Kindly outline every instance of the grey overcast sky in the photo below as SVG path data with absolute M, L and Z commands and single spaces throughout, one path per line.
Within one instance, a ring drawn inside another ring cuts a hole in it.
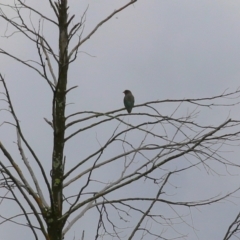
M 68 106 L 67 112 L 92 110 L 102 112 L 123 108 L 123 91 L 128 88 L 134 93 L 136 105 L 152 100 L 190 98 L 197 98 L 217 95 L 228 89 L 233 91 L 240 86 L 240 0 L 140 0 L 135 4 L 119 13 L 101 27 L 81 48 L 77 59 L 70 67 L 68 87 L 80 86 L 69 94 L 68 103 L 75 103 Z M 45 168 L 50 170 L 51 164 L 52 133 L 50 127 L 44 122 L 43 117 L 51 119 L 51 93 L 46 83 L 39 75 L 18 63 L 14 62 L 6 56 L 0 54 L 0 72 L 5 76 L 15 108 L 27 137 L 43 160 Z M 228 202 L 224 202 L 190 211 L 185 209 L 180 210 L 181 214 L 185 215 L 189 214 L 189 222 L 194 225 L 195 231 L 185 226 L 183 232 L 188 234 L 188 240 L 218 240 L 223 238 L 228 226 L 239 211 L 240 200 L 236 198 Z M 233 169 L 230 176 L 220 167 L 221 176 L 205 173 L 204 169 L 181 174 L 173 180 L 173 184 L 177 184 L 180 188 L 173 192 L 179 201 L 203 199 L 233 190 L 239 186 L 239 172 Z M 83 36 L 89 33 L 97 23 L 128 1 L 118 0 L 69 0 L 69 15 L 75 14 L 75 24 L 87 7 L 86 22 Z M 68 169 L 79 161 L 78 156 L 88 154 L 87 150 L 98 146 L 97 137 L 100 142 L 105 140 L 111 135 L 106 126 L 83 137 L 79 136 L 70 142 L 66 147 Z M 0 38 L 0 47 L 24 59 L 37 59 L 37 53 L 34 45 L 29 43 L 21 34 L 16 34 L 9 38 Z M 202 122 L 211 124 L 223 122 L 228 116 L 240 119 L 239 107 L 233 108 L 220 108 L 212 113 L 206 109 L 198 117 Z M 28 231 L 20 232 L 21 227 L 8 224 L 3 229 L 0 225 L 0 240 L 26 239 Z M 54 20 L 54 15 L 47 0 L 26 0 L 26 2 Z M 8 126 L 0 128 L 0 140 L 4 139 L 5 144 L 9 149 L 14 148 L 15 132 Z M 57 53 L 57 30 L 45 21 L 43 34 Z M 92 221 L 93 215 L 85 215 L 85 222 L 76 223 L 66 239 L 78 239 L 84 227 Z M 0 35 L 11 33 L 11 28 L 6 31 L 6 24 L 0 19 Z M 235 163 L 239 161 L 239 150 L 235 148 L 236 153 L 228 153 Z M 117 168 L 102 177 L 106 181 L 111 181 Z M 0 112 L 0 122 L 10 118 L 6 113 Z M 161 110 L 163 115 L 171 113 L 172 109 L 165 107 Z M 0 205 L 0 216 L 2 211 L 6 214 L 5 205 Z M 180 114 L 186 114 L 188 109 L 183 106 Z M 138 112 L 145 111 L 141 107 L 132 110 Z M 0 3 L 9 3 L 13 0 L 0 0 Z M 167 215 L 170 209 L 161 210 Z M 33 22 L 38 24 L 38 18 L 33 18 Z M 94 239 L 92 235 L 87 235 L 87 239 Z M 13 14 L 8 9 L 6 14 Z M 24 13 L 27 20 L 29 15 Z M 18 156 L 16 151 L 13 155 Z

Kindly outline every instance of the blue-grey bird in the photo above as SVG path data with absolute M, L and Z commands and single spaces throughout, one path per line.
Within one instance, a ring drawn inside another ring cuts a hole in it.
M 129 112 L 127 113 L 131 113 L 132 109 L 134 105 L 134 97 L 131 92 L 130 90 L 126 90 L 123 92 L 125 95 L 124 99 L 124 103 L 126 110 Z

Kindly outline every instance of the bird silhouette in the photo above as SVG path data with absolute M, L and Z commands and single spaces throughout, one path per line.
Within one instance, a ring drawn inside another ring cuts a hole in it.
M 125 95 L 124 100 L 123 100 L 125 107 L 129 114 L 130 112 L 131 114 L 132 109 L 134 105 L 134 97 L 131 92 L 130 90 L 126 90 L 123 92 Z

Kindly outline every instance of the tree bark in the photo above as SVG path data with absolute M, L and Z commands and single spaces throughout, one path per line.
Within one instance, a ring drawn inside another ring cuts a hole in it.
M 52 160 L 52 198 L 53 200 L 51 208 L 52 212 L 50 221 L 48 223 L 48 230 L 49 236 L 51 240 L 60 240 L 63 238 L 62 233 L 62 229 L 64 224 L 62 220 L 57 220 L 62 217 L 62 205 L 63 201 L 62 194 L 62 184 L 64 171 L 63 166 L 63 159 L 65 127 L 65 117 L 66 95 L 68 68 L 69 63 L 68 60 L 68 40 L 67 9 L 67 0 L 62 0 L 58 6 L 59 16 L 59 59 L 58 80 L 54 95 L 53 102 L 53 118 L 54 138 L 54 142 Z

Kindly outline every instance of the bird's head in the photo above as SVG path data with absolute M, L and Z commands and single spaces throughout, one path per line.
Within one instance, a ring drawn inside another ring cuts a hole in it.
M 126 90 L 123 92 L 125 95 L 130 93 L 131 95 L 131 91 L 130 90 Z

